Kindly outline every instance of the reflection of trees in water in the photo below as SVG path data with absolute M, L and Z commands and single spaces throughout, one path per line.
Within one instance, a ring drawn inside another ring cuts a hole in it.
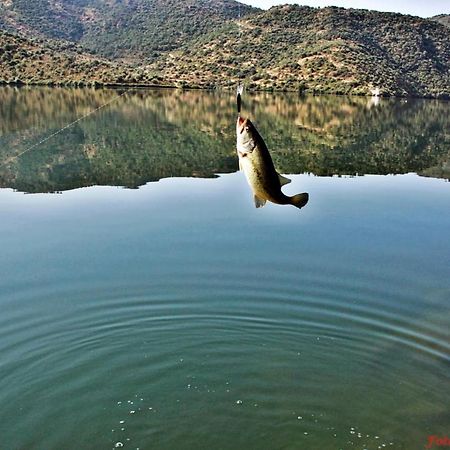
M 51 127 L 63 126 L 81 116 L 109 101 L 117 95 L 117 91 L 111 90 L 77 89 L 70 89 L 41 87 L 37 88 L 13 87 L 0 88 L 0 136 L 17 131 L 24 131 L 35 128 L 45 130 Z
M 0 93 L 0 155 L 3 164 L 0 168 L 0 186 L 33 192 L 62 190 L 96 184 L 106 184 L 136 187 L 149 181 L 171 176 L 195 176 L 210 177 L 216 173 L 236 171 L 234 124 L 236 115 L 233 93 L 165 90 L 140 90 L 128 92 L 121 98 L 15 160 L 16 155 L 75 119 L 88 113 L 119 95 L 119 91 L 105 90 L 42 88 L 1 88 Z M 448 102 L 383 100 L 376 106 L 365 98 L 351 97 L 301 97 L 287 94 L 249 93 L 244 96 L 243 114 L 254 118 L 271 151 L 276 165 L 285 173 L 311 172 L 317 175 L 341 175 L 403 173 L 413 171 L 429 176 L 449 178 L 450 119 Z

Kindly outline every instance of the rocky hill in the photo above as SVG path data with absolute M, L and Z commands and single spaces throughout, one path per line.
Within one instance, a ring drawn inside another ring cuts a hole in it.
M 254 89 L 308 90 L 319 93 L 368 94 L 374 88 L 380 88 L 381 93 L 392 95 L 445 96 L 450 95 L 450 40 L 446 26 L 425 19 L 397 14 L 329 7 L 323 9 L 285 5 L 249 17 L 237 22 L 229 23 L 215 32 L 197 39 L 175 52 L 165 55 L 152 65 L 170 81 L 204 86 L 217 85 L 223 86 L 236 84 L 239 78 L 245 79 Z
M 382 95 L 450 98 L 450 41 L 448 28 L 443 23 L 444 15 L 431 20 L 391 13 L 330 7 L 316 8 L 284 5 L 263 11 L 240 4 L 232 0 L 61 0 L 0 0 L 0 29 L 10 30 L 0 36 L 0 77 L 9 82 L 19 79 L 28 83 L 72 83 L 74 79 L 98 83 L 134 83 L 183 87 L 216 88 L 234 87 L 241 80 L 251 89 L 299 91 L 326 93 L 369 95 L 373 89 L 379 89 Z M 11 30 L 19 31 L 21 36 L 11 35 Z
M 431 20 L 438 22 L 448 27 L 450 27 L 450 14 L 441 14 L 431 18 Z
M 11 32 L 18 30 L 27 36 L 66 40 L 78 43 L 87 51 L 106 57 L 116 59 L 125 59 L 136 62 L 150 61 L 156 58 L 162 53 L 177 48 L 183 43 L 213 30 L 227 21 L 259 10 L 232 0 L 52 0 L 0 0 L 0 27 Z
M 145 69 L 111 61 L 84 53 L 82 49 L 73 43 L 43 39 L 31 39 L 0 31 L 0 84 L 35 84 L 58 85 L 94 85 L 137 84 L 150 85 L 161 84 L 161 80 L 155 78 Z

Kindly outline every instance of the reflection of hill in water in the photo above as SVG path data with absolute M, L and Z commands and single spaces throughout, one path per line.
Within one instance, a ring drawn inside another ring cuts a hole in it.
M 234 99 L 229 93 L 188 92 L 165 90 L 127 92 L 122 98 L 19 157 L 14 157 L 68 123 L 111 100 L 119 92 L 104 90 L 36 89 L 1 88 L 0 93 L 0 186 L 31 192 L 57 191 L 92 185 L 113 185 L 137 187 L 149 181 L 171 176 L 193 176 L 210 177 L 217 173 L 236 171 L 234 123 L 236 117 Z M 413 172 L 434 177 L 449 178 L 450 149 L 450 104 L 430 101 L 399 101 L 383 100 L 376 106 L 368 98 L 312 97 L 300 98 L 292 95 L 248 94 L 244 100 L 244 114 L 254 118 L 272 153 L 276 165 L 284 173 L 312 173 L 318 175 L 333 175 L 380 174 Z

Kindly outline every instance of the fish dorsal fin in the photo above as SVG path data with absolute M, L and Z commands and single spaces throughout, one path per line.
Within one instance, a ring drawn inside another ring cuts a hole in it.
M 255 206 L 256 208 L 260 208 L 264 206 L 266 204 L 266 200 L 259 197 L 255 194 L 254 196 L 254 200 Z
M 283 186 L 290 183 L 291 181 L 291 180 L 283 176 L 278 173 L 278 175 L 281 186 Z

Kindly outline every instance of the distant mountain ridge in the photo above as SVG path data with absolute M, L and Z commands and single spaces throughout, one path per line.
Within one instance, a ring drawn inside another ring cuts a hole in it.
M 439 14 L 441 15 L 437 15 L 430 18 L 432 20 L 440 23 L 448 27 L 450 27 L 450 14 Z
M 283 5 L 264 11 L 230 0 L 48 0 L 0 0 L 0 28 L 10 33 L 20 33 L 23 42 L 35 42 L 37 38 L 40 46 L 52 49 L 45 51 L 47 66 L 45 77 L 33 72 L 33 62 L 41 53 L 30 53 L 26 65 L 16 53 L 15 60 L 0 56 L 0 78 L 9 83 L 17 78 L 27 83 L 72 82 L 73 76 L 57 69 L 69 43 L 76 44 L 77 54 L 85 54 L 70 63 L 89 60 L 101 65 L 102 77 L 91 71 L 78 78 L 102 84 L 119 83 L 137 83 L 184 87 L 215 88 L 230 87 L 243 80 L 250 89 L 296 90 L 310 92 L 366 95 L 376 88 L 384 95 L 450 98 L 450 30 L 443 24 L 446 16 L 437 16 L 431 20 L 391 13 L 330 7 L 318 8 Z M 1 42 L 5 45 L 18 37 L 3 33 Z M 55 42 L 62 42 L 60 55 L 55 54 Z M 86 69 L 81 65 L 77 70 L 81 73 Z
M 232 0 L 54 0 L 0 0 L 0 28 L 10 32 L 21 31 L 25 36 L 68 40 L 82 45 L 86 51 L 114 59 L 126 59 L 137 62 L 154 59 L 163 52 L 173 50 L 192 38 L 208 33 L 228 20 L 237 18 L 259 10 Z
M 173 82 L 185 80 L 189 84 L 194 76 L 199 86 L 210 84 L 223 86 L 236 84 L 239 77 L 245 78 L 251 87 L 262 89 L 305 90 L 321 93 L 342 93 L 370 94 L 371 89 L 379 88 L 382 93 L 391 95 L 446 96 L 450 95 L 450 35 L 446 27 L 425 19 L 397 14 L 339 8 L 316 8 L 284 5 L 243 19 L 240 24 L 241 34 L 237 23 L 227 24 L 212 35 L 206 35 L 185 46 L 176 53 L 166 55 L 155 63 L 155 67 Z

